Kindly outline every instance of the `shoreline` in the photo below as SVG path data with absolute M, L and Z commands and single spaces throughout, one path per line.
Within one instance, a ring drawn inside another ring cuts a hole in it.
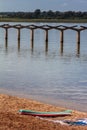
M 54 122 L 46 121 L 51 119 L 54 120 L 72 120 L 76 119 L 87 118 L 87 113 L 83 112 L 79 112 L 79 111 L 72 110 L 72 115 L 70 116 L 61 117 L 51 118 L 47 118 L 47 120 L 44 119 L 44 117 L 42 121 L 40 118 L 39 118 L 31 116 L 24 115 L 20 115 L 18 112 L 19 109 L 28 109 L 38 111 L 56 111 L 54 112 L 66 110 L 66 108 L 62 108 L 58 106 L 55 106 L 41 102 L 34 100 L 25 98 L 21 98 L 17 96 L 11 96 L 7 94 L 0 94 L 0 121 L 1 119 L 0 126 L 0 130 L 17 130 L 21 129 L 22 130 L 40 130 L 54 130 L 55 127 L 55 130 L 71 130 L 75 128 L 75 130 L 86 130 L 87 128 L 87 126 L 71 126 L 63 125 L 56 123 L 52 123 Z
M 73 101 L 72 103 L 70 100 L 65 101 L 67 100 L 61 99 L 56 99 L 56 100 L 52 98 L 39 95 L 40 96 L 35 96 L 31 94 L 31 95 L 25 93 L 21 93 L 20 91 L 20 93 L 16 91 L 3 89 L 0 88 L 0 94 L 5 93 L 3 94 L 8 95 L 22 98 L 26 99 L 35 100 L 41 102 L 43 102 L 45 104 L 50 104 L 56 107 L 57 106 L 63 107 L 64 108 L 76 110 L 82 112 L 87 112 L 87 106 L 85 107 L 82 106 L 84 105 Z
M 37 22 L 50 23 L 87 23 L 87 19 L 22 19 L 18 18 L 20 19 L 14 18 L 0 18 L 0 22 L 34 22 L 32 23 L 36 22 L 39 23 Z

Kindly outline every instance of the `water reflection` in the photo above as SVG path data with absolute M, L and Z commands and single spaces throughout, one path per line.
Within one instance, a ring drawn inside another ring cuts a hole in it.
M 48 50 L 48 41 L 46 41 L 45 44 L 45 51 L 47 54 Z
M 60 54 L 63 55 L 63 46 L 64 46 L 62 41 L 61 43 L 60 41 Z
M 8 40 L 5 40 L 5 49 L 7 54 L 9 54 L 10 55 L 6 55 L 6 59 L 5 59 L 3 64 L 6 64 L 6 68 L 3 68 L 3 72 L 2 70 L 0 70 L 2 74 L 2 81 L 0 78 L 0 86 L 4 86 L 9 90 L 17 91 L 26 95 L 32 95 L 32 97 L 37 96 L 34 98 L 41 96 L 42 96 L 43 101 L 45 96 L 46 97 L 52 98 L 52 100 L 56 101 L 59 99 L 71 100 L 71 102 L 73 101 L 85 104 L 87 101 L 86 102 L 86 97 L 87 95 L 84 94 L 84 92 L 87 92 L 87 88 L 85 87 L 87 84 L 79 83 L 78 84 L 79 79 L 83 80 L 84 78 L 86 81 L 86 76 L 85 78 L 84 73 L 87 74 L 86 69 L 85 71 L 86 67 L 84 64 L 84 62 L 87 66 L 87 56 L 85 55 L 80 57 L 80 54 L 78 54 L 78 55 L 71 52 L 70 53 L 66 52 L 63 51 L 63 47 L 60 48 L 60 52 L 58 54 L 58 51 L 48 49 L 48 45 L 44 47 L 46 47 L 43 52 L 40 48 L 38 49 L 34 48 L 34 45 L 29 49 L 25 49 L 19 46 L 23 46 L 20 44 L 22 44 L 20 40 L 18 40 L 18 45 L 16 49 L 12 50 L 10 50 L 14 48 L 9 47 L 11 46 L 8 47 Z M 17 56 L 16 50 L 18 51 L 18 55 Z M 4 78 L 7 81 L 5 82 L 4 83 Z M 30 43 L 33 44 L 35 43 L 33 42 Z M 85 91 L 83 91 L 84 89 L 82 88 L 85 88 Z M 80 90 L 78 94 L 78 89 Z M 44 43 L 47 44 L 51 44 L 49 43 Z M 83 101 L 84 98 L 84 103 Z M 82 74 L 82 78 L 81 76 Z
M 54 101 L 58 101 L 58 99 L 70 100 L 72 103 L 72 101 L 79 102 L 84 104 L 87 103 L 87 99 L 86 95 L 87 91 L 87 83 L 79 82 L 80 81 L 87 81 L 87 43 L 86 45 L 87 40 L 86 37 L 87 33 L 84 34 L 84 37 L 80 44 L 76 43 L 74 33 L 70 32 L 67 31 L 64 40 L 64 42 L 60 42 L 60 38 L 58 38 L 58 35 L 55 31 L 52 33 L 53 30 L 49 32 L 49 40 L 45 42 L 45 35 L 43 38 L 43 34 L 42 31 L 38 33 L 35 33 L 33 40 L 32 41 L 30 36 L 26 30 L 21 31 L 21 39 L 17 41 L 17 37 L 18 35 L 12 30 L 8 32 L 10 33 L 9 38 L 4 41 L 2 36 L 5 33 L 1 33 L 0 38 L 0 84 L 1 88 L 8 89 L 8 91 L 10 90 L 27 95 L 31 95 L 38 99 L 38 96 L 42 97 L 48 99 L 47 97 L 48 97 Z
M 45 53 L 47 56 L 49 51 L 51 54 L 52 52 L 53 51 L 50 52 L 49 46 L 50 44 L 47 40 L 45 43 Z M 64 54 L 64 43 L 62 42 L 60 42 L 60 51 L 60 55 L 63 56 Z M 30 47 L 31 45 L 30 49 L 31 47 L 30 51 L 31 49 L 31 54 L 34 54 L 34 46 L 35 42 L 31 40 L 31 44 Z M 81 45 L 77 44 L 76 55 L 78 57 L 80 57 L 80 46 Z M 9 45 L 8 40 L 9 39 L 5 39 L 5 49 L 7 54 L 8 48 L 11 48 L 9 47 L 11 46 L 8 47 L 8 43 Z M 18 48 L 18 52 L 20 52 L 22 48 L 21 47 L 21 41 L 19 38 L 17 45 L 18 43 L 17 50 Z M 53 53 L 58 53 L 59 51 L 55 50 L 53 50 L 54 52 Z M 38 49 L 38 53 L 40 51 L 39 47 Z
M 18 40 L 18 52 L 20 52 L 20 40 Z
M 8 48 L 8 39 L 5 39 L 5 47 L 7 51 Z
M 77 43 L 77 55 L 81 54 L 80 53 L 80 43 L 81 42 Z
M 31 40 L 31 51 L 33 54 L 34 48 L 34 40 Z

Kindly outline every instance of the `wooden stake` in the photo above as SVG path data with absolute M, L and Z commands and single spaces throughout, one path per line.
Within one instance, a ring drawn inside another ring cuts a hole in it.
M 45 30 L 45 42 L 48 42 L 48 30 Z
M 64 41 L 64 31 L 62 29 L 60 32 L 60 42 L 63 43 Z
M 5 28 L 5 39 L 8 39 L 8 28 Z
M 81 53 L 80 52 L 80 31 L 77 31 L 77 54 Z
M 31 40 L 33 43 L 34 39 L 34 29 L 31 29 Z
M 18 40 L 20 40 L 20 28 L 18 28 Z

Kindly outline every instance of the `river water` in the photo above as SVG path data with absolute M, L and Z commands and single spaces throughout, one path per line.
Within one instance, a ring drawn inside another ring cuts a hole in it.
M 49 32 L 48 51 L 45 50 L 45 38 L 44 31 L 40 30 L 35 30 L 34 41 L 34 48 L 32 49 L 31 50 L 30 31 L 26 29 L 22 29 L 21 34 L 20 47 L 18 46 L 17 35 L 17 30 L 15 29 L 9 29 L 8 37 L 8 41 L 7 45 L 4 37 L 5 35 L 4 29 L 0 29 L 0 93 L 3 93 L 12 94 L 35 99 L 48 103 L 55 104 L 53 105 L 58 105 L 69 108 L 77 109 L 83 111 L 87 111 L 87 30 L 81 32 L 81 41 L 80 54 L 77 54 L 76 45 L 76 32 L 71 30 L 68 30 L 64 32 L 64 49 L 62 54 L 60 51 L 60 32 L 56 30 L 50 30 Z M 82 25 L 87 27 L 87 24 L 69 23 L 62 23 L 60 24 L 69 26 L 73 25 L 77 25 L 80 26 Z M 48 23 L 21 23 L 19 24 L 26 25 L 33 24 L 37 25 L 41 25 L 48 24 Z M 49 23 L 50 26 L 51 25 L 61 25 L 58 23 Z M 13 25 L 18 24 L 20 23 L 7 23 Z M 3 21 L 0 25 L 4 24 Z

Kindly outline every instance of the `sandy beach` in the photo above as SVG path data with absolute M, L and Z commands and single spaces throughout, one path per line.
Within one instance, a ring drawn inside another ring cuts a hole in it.
M 52 118 L 45 118 L 35 117 L 27 115 L 22 115 L 18 113 L 18 110 L 21 109 L 29 109 L 39 111 L 58 111 L 67 110 L 64 108 L 56 107 L 49 104 L 45 104 L 34 100 L 21 98 L 19 97 L 12 96 L 4 94 L 0 94 L 0 130 L 87 130 L 87 126 L 74 126 L 66 125 L 62 125 L 59 123 L 54 123 L 53 120 L 65 120 L 67 119 L 72 120 L 84 118 L 87 118 L 87 113 L 76 111 L 73 110 L 71 116 L 58 117 Z

